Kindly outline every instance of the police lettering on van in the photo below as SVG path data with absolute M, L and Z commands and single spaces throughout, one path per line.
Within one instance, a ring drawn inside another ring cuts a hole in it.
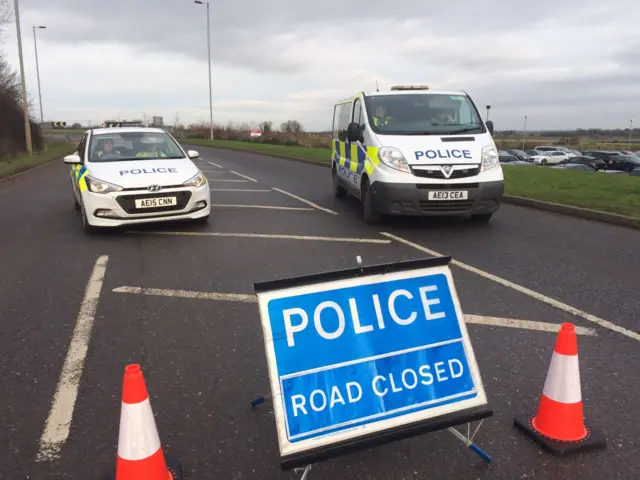
M 473 220 L 488 221 L 501 205 L 504 192 L 504 179 L 496 147 L 492 137 L 493 125 L 490 121 L 484 122 L 474 102 L 467 93 L 460 91 L 435 91 L 420 85 L 394 85 L 389 91 L 361 92 L 350 98 L 337 103 L 334 108 L 332 150 L 332 173 L 334 194 L 340 198 L 350 193 L 360 199 L 363 206 L 364 220 L 369 223 L 379 222 L 384 215 L 470 215 Z

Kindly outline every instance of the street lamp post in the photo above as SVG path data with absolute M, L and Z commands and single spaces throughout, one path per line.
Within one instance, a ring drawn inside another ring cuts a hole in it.
M 524 119 L 524 124 L 523 141 L 523 145 L 522 149 L 523 151 L 526 150 L 526 143 L 527 125 L 527 117 L 525 114 Z
M 14 6 L 15 18 L 17 33 L 17 37 L 19 60 L 19 64 L 21 80 L 21 89 L 23 104 L 25 131 L 26 148 L 30 156 L 32 153 L 32 141 L 30 128 L 28 104 L 26 86 L 24 71 L 24 63 L 23 58 L 21 36 L 19 16 L 19 0 L 14 0 Z
M 491 105 L 486 105 L 486 121 L 490 120 L 489 119 L 489 112 L 491 108 Z
M 37 76 L 38 87 L 39 101 L 41 121 L 42 124 L 44 122 L 43 111 L 42 101 L 41 88 L 39 70 L 38 54 L 37 49 L 36 33 L 36 29 L 45 29 L 47 26 L 33 26 L 34 47 L 35 51 L 36 68 Z
M 631 148 L 631 139 L 632 135 L 633 127 L 634 120 L 632 118 L 630 121 L 630 126 L 628 142 L 628 149 L 630 152 Z
M 209 1 L 198 0 L 194 0 L 194 3 L 202 5 L 202 4 L 206 4 L 207 12 L 207 35 L 208 57 L 208 64 L 209 86 L 209 92 L 210 114 L 210 139 L 213 140 L 213 124 L 212 101 L 211 64 L 211 52 L 210 29 L 210 8 Z

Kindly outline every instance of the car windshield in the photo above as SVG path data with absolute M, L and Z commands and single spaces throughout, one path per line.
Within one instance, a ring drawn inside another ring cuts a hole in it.
M 375 133 L 386 135 L 442 135 L 482 133 L 486 132 L 477 109 L 467 96 L 463 95 L 402 93 L 396 94 L 365 96 L 365 105 L 370 126 Z
M 94 134 L 91 138 L 88 155 L 89 162 L 109 162 L 158 159 L 175 159 L 184 158 L 185 156 L 179 145 L 166 132 L 146 132 L 142 131 L 132 132 L 113 132 Z

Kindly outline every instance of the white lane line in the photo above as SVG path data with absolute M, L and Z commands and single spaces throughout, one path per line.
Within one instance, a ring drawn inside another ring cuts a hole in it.
M 244 183 L 248 183 L 248 180 L 228 179 L 222 179 L 212 178 L 214 179 L 208 178 L 208 181 L 211 182 L 229 182 Z
M 77 321 L 63 366 L 51 407 L 40 442 L 37 461 L 49 461 L 58 458 L 60 450 L 68 437 L 80 381 L 89 344 L 93 325 L 109 257 L 105 254 L 97 259 L 86 288 L 85 293 L 78 316 Z
M 126 286 L 114 288 L 112 292 L 120 293 L 141 294 L 145 295 L 175 297 L 210 300 L 227 301 L 246 302 L 253 303 L 257 301 L 256 295 L 235 294 L 215 293 L 180 290 L 149 288 Z
M 614 323 L 591 314 L 532 290 L 472 266 L 453 259 L 451 263 L 461 268 L 479 275 L 495 282 L 524 294 L 542 302 L 588 321 L 610 330 L 614 331 L 634 340 L 640 341 L 640 334 L 636 332 L 629 330 Z M 430 255 L 435 256 L 442 256 L 442 254 L 402 238 L 386 232 L 380 232 L 382 235 L 414 248 Z
M 236 192 L 260 192 L 264 193 L 271 192 L 271 190 L 263 189 L 230 189 L 214 188 L 210 188 L 210 191 L 215 191 Z
M 229 204 L 211 204 L 211 207 L 220 207 L 243 208 L 270 209 L 278 210 L 301 211 L 313 211 L 313 208 L 295 207 L 274 206 L 262 205 Z
M 289 192 L 273 187 L 273 190 L 277 191 L 288 196 L 304 203 L 311 206 L 316 209 L 322 211 L 329 213 L 329 214 L 338 215 L 338 213 L 329 209 L 320 206 L 312 202 Z
M 323 241 L 334 242 L 382 244 L 390 244 L 391 240 L 381 239 L 338 237 L 306 236 L 292 235 L 264 234 L 242 233 L 201 232 L 191 231 L 175 232 L 153 231 L 128 231 L 125 233 L 138 234 L 160 235 L 183 236 L 202 236 L 225 237 L 252 238 L 278 239 L 287 240 Z
M 213 166 L 218 168 L 222 169 L 223 167 L 213 162 L 211 162 L 209 161 L 208 163 Z
M 114 288 L 112 292 L 158 296 L 175 297 L 195 299 L 257 303 L 257 297 L 253 295 L 210 292 L 149 288 L 126 286 Z M 505 327 L 550 332 L 558 332 L 560 328 L 560 324 L 504 318 L 473 315 L 464 314 L 465 323 Z M 576 327 L 576 333 L 582 335 L 597 336 L 595 330 L 581 327 Z
M 536 321 L 532 321 L 506 318 L 474 315 L 464 314 L 465 323 L 515 328 L 549 332 L 557 332 L 560 330 L 561 324 Z M 591 336 L 598 336 L 594 329 L 576 326 L 575 329 L 577 334 Z
M 238 176 L 246 179 L 255 183 L 257 183 L 259 182 L 255 179 L 251 177 L 244 175 L 232 170 L 230 170 L 230 172 Z

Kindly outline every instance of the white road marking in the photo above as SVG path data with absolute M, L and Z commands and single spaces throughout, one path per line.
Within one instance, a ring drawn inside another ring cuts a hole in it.
M 208 181 L 211 182 L 229 182 L 244 183 L 248 183 L 248 180 L 228 179 L 218 179 L 216 178 L 212 179 L 208 178 Z
M 277 191 L 304 203 L 311 206 L 316 209 L 334 215 L 338 215 L 338 213 L 329 209 L 320 206 L 310 201 L 305 199 L 286 191 L 274 187 L 273 190 Z
M 77 321 L 63 366 L 51 407 L 40 442 L 37 461 L 49 461 L 58 458 L 60 450 L 68 437 L 80 381 L 89 344 L 93 325 L 109 256 L 103 255 L 98 258 L 95 264 L 86 288 L 84 298 L 78 315 Z
M 313 211 L 313 208 L 295 207 L 275 206 L 261 205 L 231 204 L 211 204 L 211 207 L 220 207 L 243 208 L 271 209 L 278 210 L 301 211 Z
M 218 168 L 222 169 L 223 167 L 213 162 L 211 162 L 209 161 L 208 163 L 213 166 Z
M 255 183 L 257 183 L 259 182 L 255 179 L 251 177 L 244 175 L 232 170 L 230 170 L 230 172 L 236 175 L 251 181 Z
M 191 291 L 166 289 L 148 288 L 128 286 L 114 288 L 112 292 L 121 293 L 138 294 L 156 296 L 177 297 L 195 299 L 222 301 L 231 301 L 253 303 L 257 303 L 257 297 L 253 295 L 225 293 Z M 473 315 L 464 314 L 465 323 L 533 330 L 551 332 L 557 332 L 560 328 L 560 324 L 504 318 Z M 581 327 L 576 327 L 576 333 L 582 335 L 597 336 L 595 330 Z
M 612 322 L 598 317 L 542 294 L 472 266 L 453 259 L 452 258 L 451 264 L 476 274 L 531 297 L 542 302 L 610 330 L 614 331 L 634 340 L 640 341 L 640 334 L 620 326 Z M 386 232 L 380 232 L 382 235 L 414 248 L 430 255 L 435 256 L 442 256 L 442 254 L 402 238 Z
M 216 191 L 237 192 L 261 192 L 265 193 L 267 192 L 271 192 L 271 190 L 263 189 L 228 189 L 210 188 L 210 191 Z
M 215 293 L 180 290 L 161 289 L 153 288 L 147 288 L 127 286 L 122 286 L 113 289 L 113 292 L 120 293 L 138 294 L 156 296 L 176 297 L 209 300 L 227 301 L 246 302 L 253 303 L 257 301 L 256 295 L 235 294 Z
M 495 326 L 523 329 L 551 332 L 558 332 L 562 324 L 537 321 L 532 321 L 506 318 L 474 315 L 464 314 L 465 322 L 471 324 L 477 324 Z M 575 329 L 577 334 L 591 336 L 598 336 L 594 329 L 576 326 Z
M 268 234 L 242 233 L 201 232 L 191 231 L 175 232 L 153 231 L 127 231 L 127 233 L 139 234 L 162 235 L 185 236 L 203 236 L 226 237 L 255 238 L 294 240 L 323 241 L 334 242 L 360 243 L 383 244 L 390 244 L 391 240 L 381 239 L 355 238 L 345 237 L 333 237 L 311 236 L 288 235 Z

